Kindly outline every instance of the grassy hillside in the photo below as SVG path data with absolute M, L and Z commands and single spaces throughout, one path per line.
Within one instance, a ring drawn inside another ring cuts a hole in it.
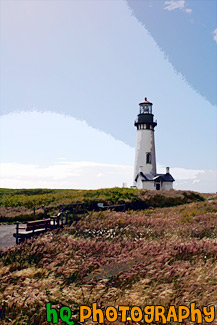
M 47 233 L 22 245 L 11 248 L 2 253 L 0 264 L 1 283 L 0 292 L 0 300 L 4 306 L 5 316 L 3 324 L 52 324 L 46 322 L 45 304 L 50 301 L 57 311 L 64 305 L 69 306 L 73 312 L 73 320 L 78 323 L 78 316 L 79 306 L 84 305 L 91 306 L 94 301 L 103 308 L 109 305 L 116 306 L 121 305 L 138 306 L 143 307 L 147 305 L 163 305 L 167 310 L 170 305 L 187 305 L 195 301 L 197 307 L 213 305 L 217 306 L 217 201 L 215 197 L 211 200 L 197 201 L 198 197 L 187 204 L 167 207 L 158 207 L 137 211 L 130 210 L 125 212 L 97 212 L 91 211 L 70 226 L 63 229 Z M 144 193 L 135 190 L 113 189 L 118 198 L 113 199 L 109 196 L 110 190 L 105 190 L 97 193 L 102 201 L 115 203 L 119 200 L 140 200 L 152 205 L 167 205 L 167 199 L 171 200 L 173 206 L 178 197 L 185 198 L 190 195 L 182 192 L 161 193 L 144 191 Z M 71 200 L 75 192 L 59 191 L 45 194 L 46 195 L 69 195 L 67 199 Z M 91 197 L 93 192 L 81 191 L 79 195 L 89 200 L 96 200 L 96 196 Z M 162 196 L 159 201 L 155 198 L 157 194 Z M 91 317 L 86 324 L 93 324 Z M 117 321 L 112 324 L 124 324 Z M 44 194 L 35 194 L 37 197 Z
M 23 189 L 19 190 L 5 189 L 0 189 L 0 222 L 13 222 L 17 220 L 24 221 L 33 219 L 33 207 L 36 206 L 36 218 L 41 218 L 43 214 L 42 205 L 46 206 L 48 213 L 53 214 L 57 212 L 60 205 L 78 202 L 84 202 L 86 205 L 86 209 L 90 211 L 97 209 L 97 203 L 102 202 L 108 205 L 125 203 L 127 209 L 143 209 L 151 207 L 160 207 L 173 206 L 191 202 L 204 200 L 204 197 L 200 194 L 188 191 L 152 191 L 123 188 L 111 188 L 113 189 L 87 190 L 63 190 L 41 189 Z

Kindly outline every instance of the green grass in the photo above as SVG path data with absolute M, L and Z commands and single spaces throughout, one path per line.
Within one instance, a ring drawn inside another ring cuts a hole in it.
M 89 190 L 78 190 L 34 189 L 0 189 L 0 206 L 9 207 L 17 207 L 22 206 L 28 208 L 38 207 L 42 205 L 50 206 L 67 203 L 80 202 L 84 202 L 91 207 L 95 203 L 100 202 L 104 202 L 107 204 L 112 204 L 125 203 L 131 205 L 143 204 L 149 206 L 161 206 L 159 207 L 175 205 L 184 203 L 203 200 L 203 198 L 200 194 L 188 191 L 172 191 L 166 192 L 150 191 L 125 188 L 110 188 L 112 189 Z
M 93 190 L 43 189 L 2 189 L 0 191 L 0 222 L 12 222 L 17 220 L 24 221 L 33 219 L 33 207 L 36 207 L 36 219 L 43 213 L 41 206 L 44 205 L 50 213 L 56 212 L 61 204 L 68 204 L 78 202 L 85 203 L 86 209 L 90 211 L 97 209 L 97 203 L 102 201 L 105 205 L 122 204 L 126 204 L 126 208 L 135 210 L 140 209 L 145 209 L 151 207 L 166 207 L 180 205 L 187 203 L 199 201 L 203 201 L 204 197 L 198 193 L 187 191 L 152 191 L 127 188 L 117 188 Z

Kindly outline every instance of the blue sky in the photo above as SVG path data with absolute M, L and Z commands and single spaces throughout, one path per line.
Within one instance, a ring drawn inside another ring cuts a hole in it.
M 1 0 L 1 48 L 0 111 L 1 141 L 0 146 L 2 187 L 51 187 L 88 188 L 121 185 L 123 181 L 131 185 L 132 171 L 136 133 L 133 123 L 138 113 L 138 104 L 146 95 L 153 104 L 153 112 L 159 123 L 155 131 L 158 169 L 170 165 L 177 180 L 176 188 L 190 188 L 202 191 L 216 191 L 216 70 L 217 26 L 216 1 L 186 1 L 182 0 L 172 1 L 124 1 L 7 1 Z M 44 178 L 46 168 L 52 171 L 49 177 Z M 81 167 L 79 173 L 75 172 L 79 162 Z M 65 169 L 70 170 L 70 181 Z M 64 176 L 58 178 L 57 172 Z M 79 175 L 76 180 L 74 174 Z
M 177 72 L 181 73 L 188 83 L 211 103 L 216 106 L 217 97 L 216 95 L 217 83 L 217 63 L 216 42 L 213 41 L 217 23 L 217 0 L 177 1 L 161 1 L 149 0 L 145 1 L 141 0 L 127 0 L 134 16 L 147 28 L 161 49 L 165 54 Z

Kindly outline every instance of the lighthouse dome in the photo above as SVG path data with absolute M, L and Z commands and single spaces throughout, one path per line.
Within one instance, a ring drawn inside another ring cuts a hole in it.
M 139 102 L 140 111 L 134 124 L 137 126 L 141 124 L 152 125 L 154 129 L 154 127 L 158 124 L 153 120 L 154 115 L 152 113 L 152 106 L 153 104 L 147 100 L 147 97 L 145 97 L 144 101 L 140 103 Z
M 154 105 L 146 99 L 148 98 L 146 97 L 145 97 L 143 102 L 139 103 L 139 105 L 147 104 L 152 105 Z

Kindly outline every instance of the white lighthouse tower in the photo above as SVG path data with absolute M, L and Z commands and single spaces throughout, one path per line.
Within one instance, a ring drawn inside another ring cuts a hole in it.
M 138 188 L 145 189 L 158 189 L 156 190 L 164 189 L 168 190 L 173 188 L 173 183 L 174 179 L 169 172 L 169 167 L 166 168 L 166 174 L 157 174 L 156 167 L 155 143 L 154 138 L 154 130 L 157 125 L 157 121 L 154 121 L 154 116 L 152 113 L 152 103 L 145 98 L 145 100 L 139 104 L 140 110 L 136 120 L 134 124 L 136 126 L 137 130 L 136 149 L 135 153 L 134 176 L 134 186 Z

